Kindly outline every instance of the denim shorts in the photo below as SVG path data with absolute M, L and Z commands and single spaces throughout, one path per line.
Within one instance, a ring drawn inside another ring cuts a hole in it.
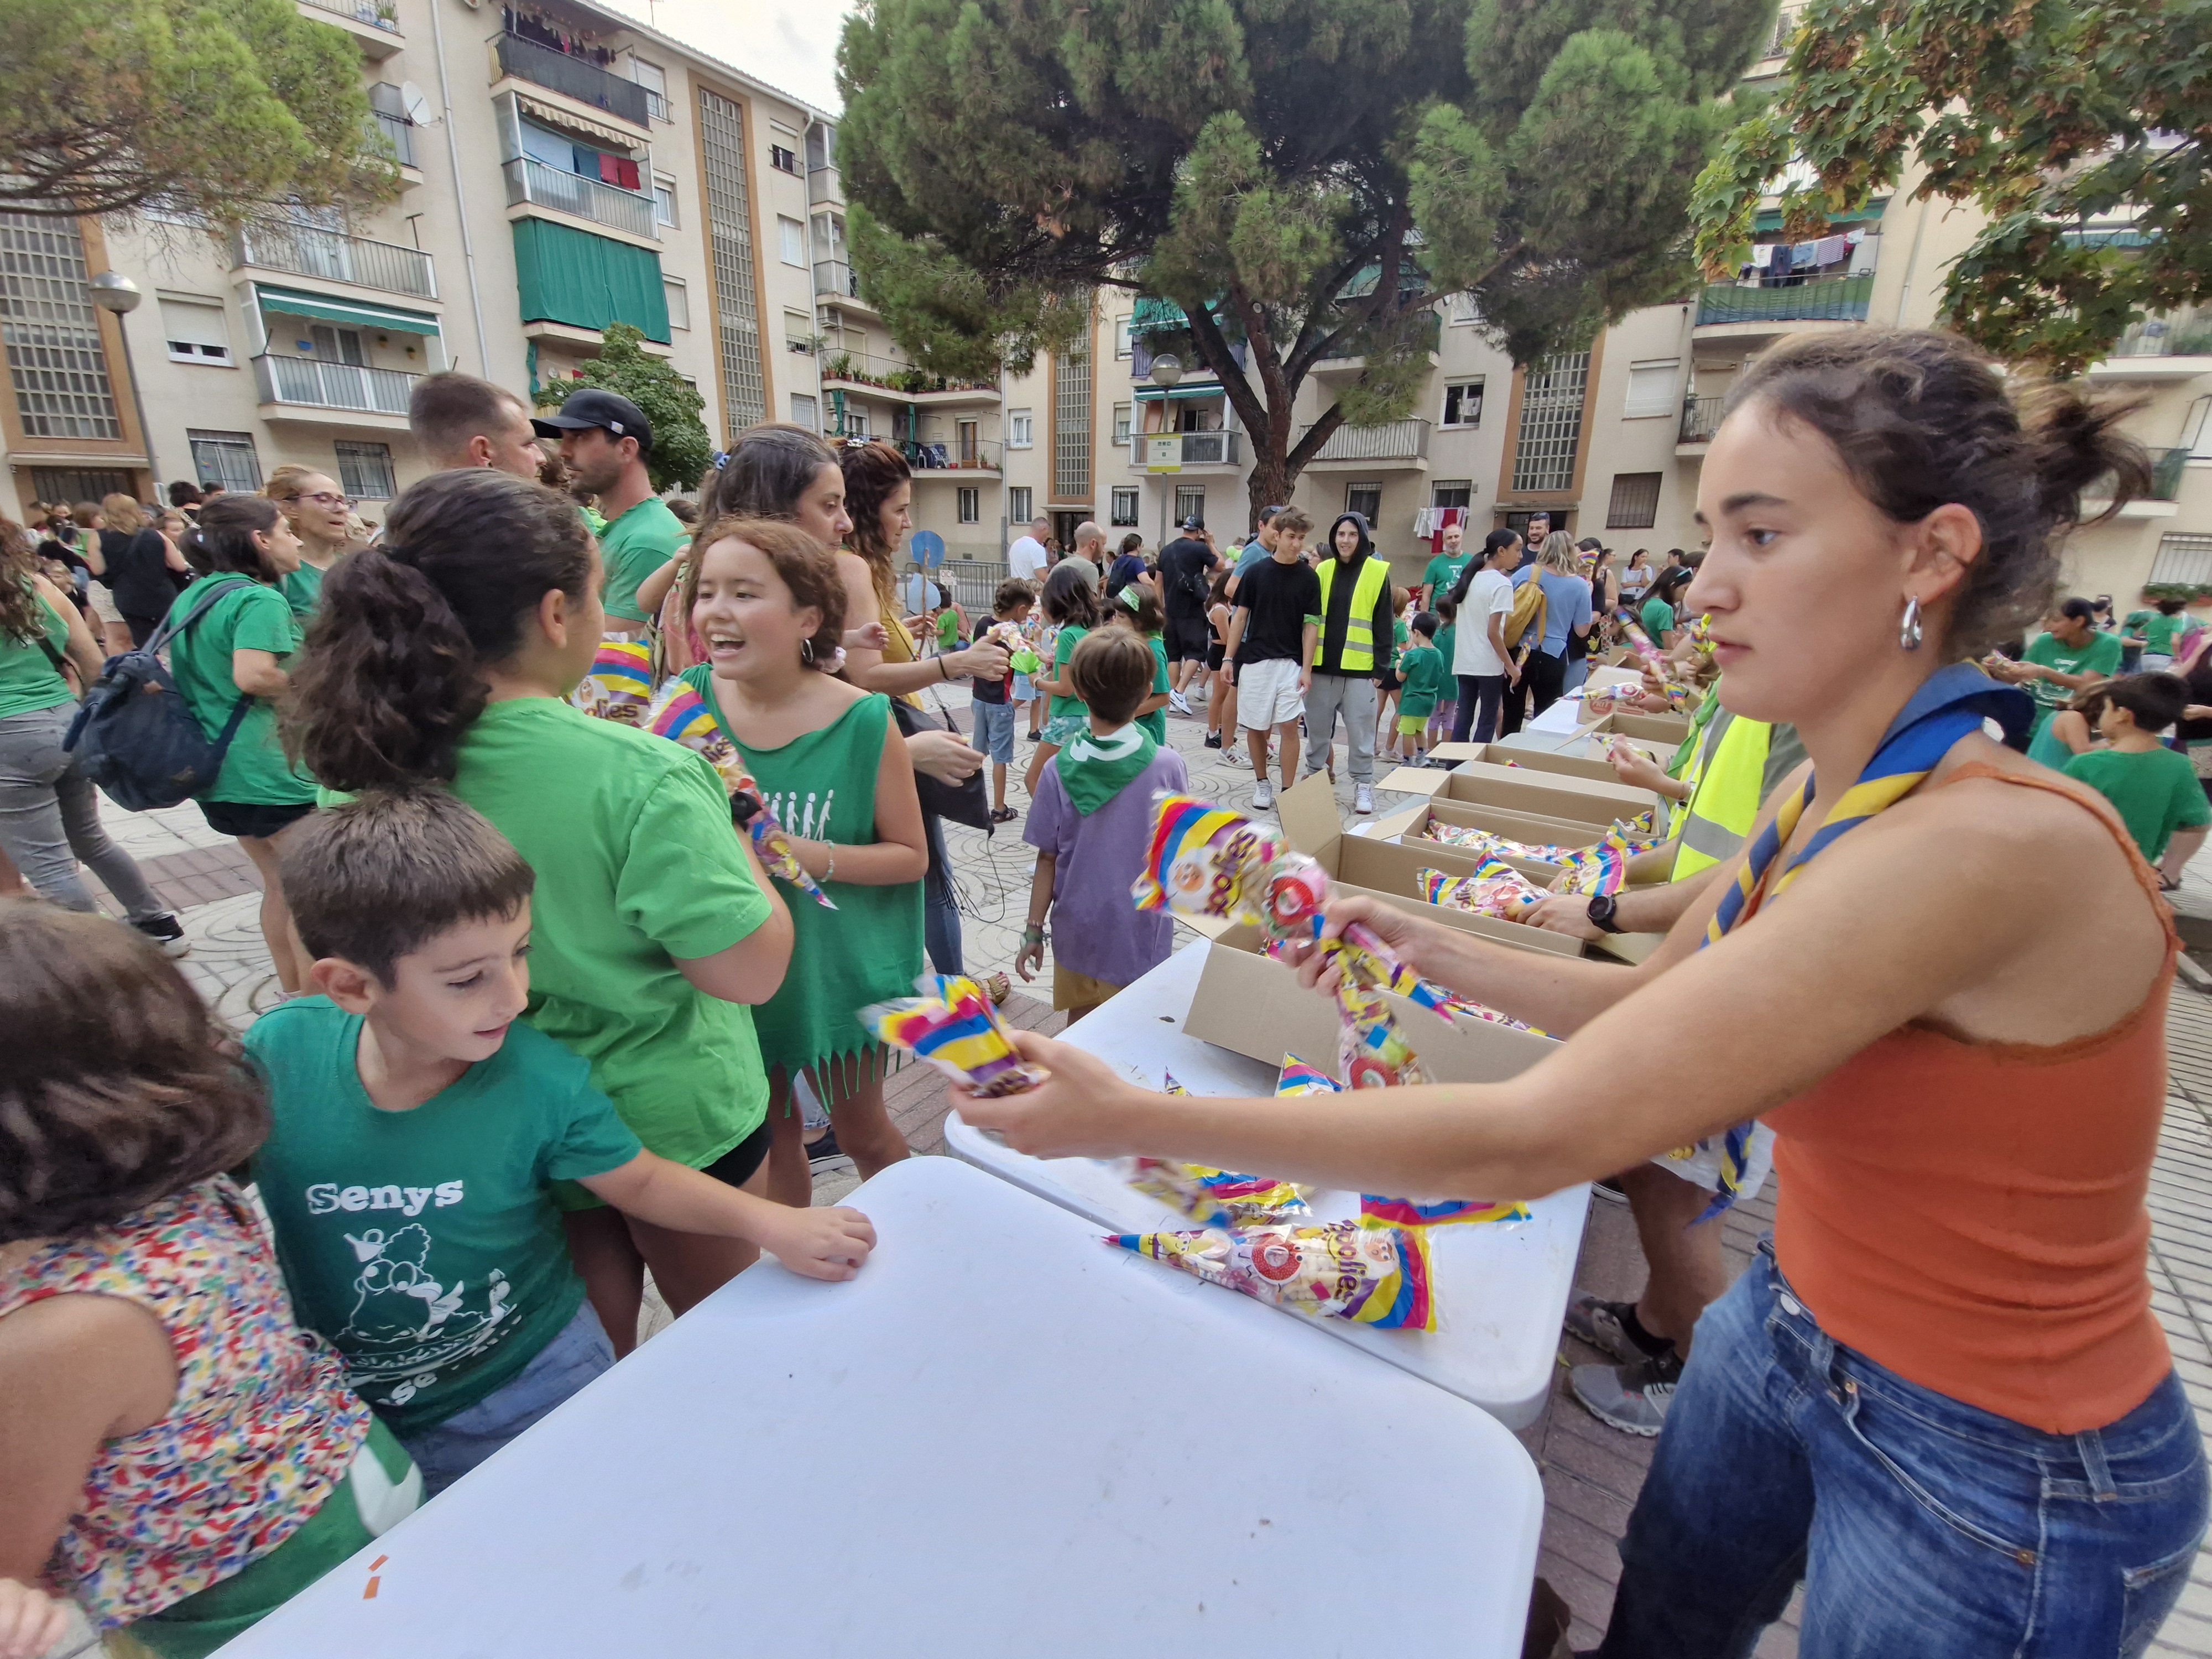
M 984 752 L 994 763 L 1010 764 L 1013 758 L 1013 706 L 1011 702 L 994 702 L 977 700 L 971 703 L 974 722 L 974 746 Z
M 588 1300 L 574 1316 L 515 1378 L 480 1401 L 447 1419 L 399 1438 L 423 1476 L 425 1495 L 434 1495 L 480 1464 L 615 1364 L 614 1349 Z
M 1029 702 L 1036 700 L 1038 695 L 1029 676 L 1017 672 L 1012 676 L 1012 700 L 1015 702 Z

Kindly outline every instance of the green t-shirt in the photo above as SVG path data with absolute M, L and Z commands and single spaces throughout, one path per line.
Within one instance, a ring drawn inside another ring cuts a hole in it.
M 1456 701 L 1456 691 L 1452 666 L 1455 660 L 1456 623 L 1451 623 L 1440 626 L 1435 636 L 1435 647 L 1445 669 L 1445 678 L 1442 694 L 1447 701 Z
M 1675 614 L 1674 609 L 1662 599 L 1654 598 L 1645 602 L 1641 610 L 1639 620 L 1644 629 L 1655 645 L 1663 644 L 1663 635 L 1675 627 Z
M 936 631 L 939 651 L 942 653 L 949 653 L 961 649 L 958 614 L 948 605 L 940 612 L 936 623 Z
M 1431 589 L 1430 601 L 1431 608 L 1437 598 L 1449 598 L 1462 572 L 1474 556 L 1471 551 L 1464 550 L 1457 556 L 1437 555 L 1430 561 L 1425 570 L 1423 580 Z
M 2123 637 L 2141 640 L 2146 654 L 2173 655 L 2176 642 L 2190 620 L 2185 614 L 2179 613 L 2170 616 L 2155 610 L 2140 610 L 2130 613 L 2125 617 L 2122 631 Z
M 731 824 L 727 794 L 712 766 L 697 752 L 627 726 L 588 717 L 558 699 L 529 696 L 490 703 L 460 743 L 453 793 L 493 822 L 536 870 L 529 1022 L 591 1062 L 592 1079 L 652 1151 L 694 1168 L 709 1164 L 751 1133 L 765 1118 L 767 1085 L 750 1008 L 708 995 L 683 977 L 673 959 L 708 957 L 750 936 L 770 915 Z
M 1152 691 L 1155 696 L 1169 694 L 1172 688 L 1164 643 L 1160 635 L 1145 635 L 1154 657 L 1156 670 Z M 1165 744 L 1168 741 L 1166 712 L 1165 708 L 1157 708 L 1140 717 L 1133 723 L 1152 735 L 1157 743 Z
M 1400 706 L 1401 717 L 1427 716 L 1434 712 L 1445 677 L 1444 659 L 1434 645 L 1415 645 L 1405 653 L 1399 667 L 1402 681 Z
M 233 676 L 233 652 L 242 648 L 268 651 L 283 663 L 301 643 L 298 621 L 281 590 L 243 575 L 224 574 L 194 583 L 176 596 L 168 618 L 179 619 L 206 598 L 209 583 L 220 583 L 227 589 L 170 647 L 171 669 L 181 696 L 210 741 L 218 738 L 240 695 Z M 286 805 L 312 803 L 317 795 L 313 780 L 288 763 L 278 739 L 274 704 L 265 698 L 252 697 L 216 781 L 199 798 L 219 802 Z
M 2095 749 L 2075 756 L 2063 766 L 2065 775 L 2094 787 L 2113 805 L 2147 861 L 2157 864 L 2175 830 L 2212 823 L 2212 811 L 2191 761 L 2183 753 L 2161 746 L 2142 753 Z
M 1407 617 L 1401 615 L 1394 621 L 1391 647 L 1388 662 L 1384 665 L 1386 671 L 1395 672 L 1411 636 L 1410 623 Z
M 2046 666 L 2066 674 L 2088 674 L 2106 678 L 2120 672 L 2123 647 L 2118 635 L 2093 631 L 2081 647 L 2069 647 L 2051 633 L 2040 634 L 2029 642 L 2022 656 L 2025 661 Z M 2039 678 L 2023 683 L 2038 705 L 2037 723 L 2039 728 L 2051 713 L 2063 707 L 2075 695 L 2075 690 Z
M 0 631 L 0 718 L 52 708 L 74 701 L 70 687 L 38 637 L 22 641 Z M 57 653 L 64 653 L 67 637 L 67 623 L 42 596 L 33 593 L 46 643 Z
M 303 561 L 295 570 L 284 576 L 280 585 L 281 590 L 296 617 L 300 618 L 303 628 L 317 605 L 328 570 L 315 567 Z
M 1053 679 L 1064 682 L 1066 678 L 1066 665 L 1076 647 L 1090 630 L 1079 625 L 1069 624 L 1060 627 L 1054 648 Z M 1050 698 L 1048 709 L 1048 720 L 1071 715 L 1087 717 L 1088 708 L 1081 699 L 1072 695 L 1054 695 Z
M 319 996 L 294 1000 L 259 1018 L 245 1041 L 268 1080 L 273 1127 L 252 1162 L 299 1323 L 326 1338 L 346 1359 L 349 1384 L 399 1433 L 415 1432 L 463 1412 L 515 1378 L 577 1313 L 583 1295 L 549 1183 L 606 1174 L 636 1158 L 641 1145 L 589 1079 L 586 1063 L 539 1032 L 517 1023 L 495 1055 L 471 1066 L 455 1083 L 412 1111 L 385 1111 L 373 1104 L 358 1076 L 361 1019 Z
M 644 620 L 636 593 L 641 582 L 666 564 L 689 537 L 690 532 L 660 498 L 648 495 L 608 524 L 599 536 L 605 572 L 604 607 L 611 621 L 635 623 Z

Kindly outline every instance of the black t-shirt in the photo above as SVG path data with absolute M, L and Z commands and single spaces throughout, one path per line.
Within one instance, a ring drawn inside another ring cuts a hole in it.
M 998 680 L 986 680 L 978 677 L 970 680 L 971 696 L 974 701 L 1003 704 L 1009 700 L 1012 672 L 1010 668 L 1006 677 Z M 985 643 L 990 629 L 996 625 L 997 618 L 987 617 L 977 622 L 972 631 L 971 644 L 981 645 Z
M 1174 618 L 1202 617 L 1209 588 L 1208 573 L 1218 565 L 1219 558 L 1205 542 L 1191 538 L 1180 538 L 1164 546 L 1158 558 L 1165 613 Z
M 167 567 L 167 544 L 159 532 L 144 527 L 131 536 L 112 530 L 100 531 L 101 550 L 106 569 L 103 580 L 120 612 L 127 617 L 158 619 L 166 614 L 178 590 Z
M 1303 631 L 1306 617 L 1319 616 L 1321 603 L 1320 582 L 1314 569 L 1302 562 L 1285 565 L 1271 556 L 1253 567 L 1239 582 L 1237 605 L 1250 611 L 1236 659 L 1241 664 L 1274 659 L 1299 660 L 1303 654 Z

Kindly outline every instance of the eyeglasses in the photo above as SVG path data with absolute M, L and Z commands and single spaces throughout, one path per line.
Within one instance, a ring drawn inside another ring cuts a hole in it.
M 294 498 L 297 501 L 313 503 L 326 509 L 342 509 L 349 510 L 356 505 L 355 498 L 328 492 L 318 492 L 299 495 Z

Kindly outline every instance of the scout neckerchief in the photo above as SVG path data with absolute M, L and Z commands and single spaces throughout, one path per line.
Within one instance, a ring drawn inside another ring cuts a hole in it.
M 1990 678 L 1973 664 L 1960 663 L 1939 670 L 1915 693 L 1888 727 L 1857 781 L 1840 798 L 1808 843 L 1769 883 L 1768 877 L 1815 794 L 1816 779 L 1810 772 L 1754 841 L 1732 885 L 1723 893 L 1699 948 L 1717 941 L 1790 884 L 1807 864 L 1836 839 L 1913 792 L 1960 738 L 1980 729 L 1985 718 L 1996 719 L 2008 739 L 2017 740 L 2033 720 L 2033 702 L 2026 693 Z M 1735 1202 L 1747 1160 L 1753 1124 L 1734 1125 L 1722 1138 L 1718 1193 L 1698 1220 L 1719 1214 Z
M 1133 723 L 1109 737 L 1097 738 L 1087 730 L 1080 733 L 1055 757 L 1054 764 L 1063 786 L 1080 816 L 1089 816 L 1103 805 L 1148 766 L 1159 745 L 1151 734 Z

